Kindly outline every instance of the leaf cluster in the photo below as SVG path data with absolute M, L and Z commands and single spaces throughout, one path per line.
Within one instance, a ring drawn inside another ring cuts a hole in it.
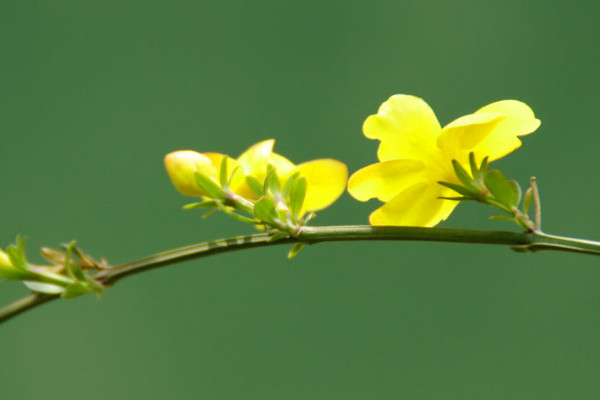
M 489 162 L 486 156 L 479 165 L 475 159 L 474 153 L 469 153 L 469 163 L 470 173 L 456 160 L 452 161 L 455 174 L 460 184 L 445 182 L 438 183 L 457 192 L 460 196 L 441 197 L 444 199 L 460 201 L 466 201 L 470 200 L 480 202 L 498 209 L 509 215 L 497 215 L 490 218 L 506 220 L 515 223 L 528 231 L 539 230 L 529 216 L 529 211 L 534 193 L 534 184 L 532 179 L 532 186 L 528 188 L 523 197 L 521 188 L 517 181 L 508 179 L 499 169 L 489 170 Z

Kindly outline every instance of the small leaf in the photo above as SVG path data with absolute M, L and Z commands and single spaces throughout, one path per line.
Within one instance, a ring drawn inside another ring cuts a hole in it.
M 231 185 L 231 183 L 238 173 L 242 173 L 241 171 L 241 167 L 238 165 L 234 167 L 234 168 L 230 174 L 226 187 L 230 187 Z
M 529 187 L 526 191 L 523 200 L 523 210 L 524 214 L 528 215 L 531 204 L 533 197 L 533 188 Z
M 276 169 L 269 164 L 268 167 L 268 172 L 264 184 L 264 189 L 265 193 L 269 193 L 275 197 L 279 197 L 281 192 L 280 181 Z
M 473 180 L 473 179 L 463 167 L 456 160 L 452 160 L 452 164 L 455 172 L 456 177 L 462 182 L 464 186 L 470 189 L 474 189 Z
M 281 231 L 276 231 L 276 232 L 272 234 L 273 235 L 269 238 L 268 242 L 272 242 L 287 238 L 289 237 L 289 234 L 287 232 Z
M 81 267 L 77 264 L 73 262 L 71 262 L 71 268 L 73 275 L 77 281 L 85 281 L 87 277 L 85 275 Z
M 285 209 L 278 208 L 277 210 L 277 214 L 280 221 L 288 222 L 289 218 L 289 214 L 290 214 L 289 210 Z M 289 222 L 291 222 L 290 220 Z
M 307 214 L 303 216 L 301 221 L 301 225 L 307 225 L 309 221 L 316 217 L 316 213 L 312 212 L 308 212 Z
M 218 201 L 215 202 L 218 208 L 226 214 L 237 220 L 248 223 L 254 224 L 258 221 L 244 216 L 236 213 L 222 203 Z M 205 217 L 211 213 L 212 213 L 212 210 L 210 210 L 202 217 Z
M 440 196 L 439 199 L 449 200 L 458 201 L 471 201 L 476 199 L 472 197 L 463 196 L 451 197 Z
M 219 200 L 224 200 L 225 196 L 223 191 L 221 187 L 212 179 L 205 175 L 199 172 L 194 174 L 197 185 L 208 195 L 208 197 Z
M 91 278 L 87 278 L 87 281 L 86 281 L 91 291 L 98 293 L 100 295 L 105 289 L 105 287 L 100 283 Z
M 50 294 L 58 294 L 63 293 L 64 289 L 63 287 L 56 285 L 38 282 L 28 281 L 23 281 L 24 285 L 31 290 L 35 292 Z
M 192 203 L 184 205 L 182 208 L 186 210 L 190 209 L 201 208 L 201 209 L 212 208 L 216 206 L 216 201 L 214 200 L 207 200 L 199 202 L 193 203 Z
M 76 242 L 73 240 L 67 244 L 62 244 L 62 246 L 65 251 L 65 257 L 64 266 L 68 276 L 73 280 L 80 280 L 75 273 L 73 266 L 74 265 L 71 261 L 71 257 L 72 249 L 75 245 Z M 80 269 L 79 272 L 81 272 Z
M 254 215 L 260 220 L 273 225 L 278 216 L 275 205 L 272 199 L 268 197 L 264 196 L 254 204 Z
M 477 165 L 476 163 L 475 156 L 473 152 L 470 152 L 469 155 L 469 160 L 471 172 L 472 175 L 474 180 L 477 180 L 480 174 L 479 175 L 479 170 Z
M 522 192 L 521 188 L 517 181 L 513 180 L 510 180 L 509 183 L 511 185 L 512 189 L 512 201 L 511 206 L 515 207 L 519 207 L 518 206 L 521 200 Z
M 294 216 L 298 217 L 302 207 L 306 194 L 307 183 L 306 179 L 302 177 L 295 180 L 290 193 L 290 210 Z
M 441 181 L 437 183 L 455 191 L 456 192 L 465 196 L 472 196 L 476 193 L 474 193 L 469 189 L 465 187 L 456 184 L 445 182 L 441 182 Z
M 228 157 L 226 155 L 222 157 L 222 161 L 221 161 L 219 178 L 220 184 L 222 188 L 226 188 L 228 185 L 227 163 L 227 159 Z
M 491 170 L 486 173 L 485 178 L 485 185 L 498 202 L 510 209 L 514 206 L 514 201 L 520 197 L 520 189 L 518 189 L 512 184 L 511 184 L 500 170 Z
M 289 200 L 291 195 L 292 187 L 293 189 L 296 180 L 300 177 L 300 173 L 296 172 L 289 177 L 288 178 L 284 184 L 283 188 L 282 189 L 282 197 L 287 200 Z
M 76 246 L 75 245 L 72 249 L 73 253 L 81 262 L 81 264 L 80 264 L 82 268 L 96 268 L 98 267 L 98 263 L 89 255 L 83 252 L 84 251 Z
M 217 203 L 215 203 L 217 206 L 214 208 L 208 209 L 202 216 L 203 219 L 205 219 L 209 217 L 217 211 L 219 207 L 218 206 Z
M 494 216 L 490 216 L 489 219 L 494 220 L 500 220 L 507 221 L 513 223 L 515 222 L 514 218 L 502 215 L 492 215 Z
M 43 257 L 47 260 L 53 264 L 57 264 L 64 265 L 65 258 L 65 254 L 62 252 L 58 250 L 49 247 L 43 246 L 45 247 L 41 247 L 40 251 Z
M 246 184 L 248 185 L 248 186 L 252 191 L 258 198 L 262 197 L 264 194 L 264 188 L 262 184 L 255 178 L 249 175 L 245 177 Z
M 514 215 L 514 211 L 513 208 L 509 207 L 495 199 L 495 198 L 492 194 L 484 199 L 484 203 L 502 210 L 511 215 Z
M 63 298 L 72 298 L 80 296 L 94 291 L 86 285 L 82 283 L 78 282 L 77 282 L 67 286 L 64 290 L 64 291 L 61 296 Z
M 28 264 L 26 260 L 24 252 L 25 250 L 26 237 L 17 236 L 14 244 L 12 244 L 6 248 L 6 252 L 13 266 L 18 269 L 24 271 L 28 271 Z
M 305 245 L 305 243 L 299 242 L 297 243 L 295 243 L 290 250 L 287 257 L 289 259 L 291 259 L 297 256 L 298 253 L 302 250 Z
M 483 176 L 484 175 L 487 173 L 489 165 L 489 157 L 486 156 L 482 161 L 480 166 L 479 169 L 479 170 Z

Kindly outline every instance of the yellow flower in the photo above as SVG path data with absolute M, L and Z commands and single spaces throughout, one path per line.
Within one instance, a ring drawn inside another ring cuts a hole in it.
M 519 147 L 522 143 L 517 137 L 531 133 L 539 127 L 540 122 L 526 104 L 515 100 L 503 100 L 485 106 L 473 113 L 459 118 L 442 128 L 430 107 L 421 98 L 399 94 L 391 97 L 381 105 L 376 115 L 369 116 L 364 122 L 363 131 L 367 138 L 380 140 L 378 151 L 379 162 L 359 170 L 350 177 L 348 188 L 351 195 L 362 202 L 375 197 L 386 203 L 371 214 L 369 220 L 372 225 L 425 226 L 433 226 L 446 219 L 457 205 L 457 201 L 440 199 L 440 197 L 456 196 L 455 192 L 439 184 L 440 181 L 458 184 L 451 161 L 456 159 L 467 171 L 469 153 L 473 152 L 478 162 L 487 157 L 491 161 L 501 158 Z
M 271 165 L 275 169 L 283 184 L 288 177 L 297 173 L 307 181 L 306 195 L 303 205 L 301 214 L 326 208 L 336 200 L 345 190 L 348 172 L 346 165 L 339 161 L 331 159 L 319 159 L 295 165 L 286 158 L 272 151 L 275 141 L 271 139 L 254 144 L 235 159 L 220 153 L 200 153 L 188 150 L 172 152 L 165 157 L 165 165 L 170 178 L 177 190 L 188 196 L 210 197 L 196 184 L 195 173 L 202 173 L 219 186 L 222 162 L 223 157 L 228 157 L 226 176 L 230 179 L 229 188 L 233 193 L 250 200 L 256 200 L 257 197 L 247 184 L 244 177 L 251 176 L 262 184 L 267 174 L 267 166 Z

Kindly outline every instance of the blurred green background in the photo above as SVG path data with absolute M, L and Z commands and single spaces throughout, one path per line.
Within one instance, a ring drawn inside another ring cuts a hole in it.
M 598 130 L 595 124 L 600 89 L 598 3 L 589 1 L 265 1 L 4 1 L 0 3 L 1 226 L 0 243 L 6 246 L 19 233 L 28 235 L 30 259 L 41 262 L 37 248 L 76 239 L 84 249 L 115 264 L 184 244 L 253 232 L 250 228 L 219 214 L 203 221 L 199 212 L 180 210 L 187 200 L 173 189 L 162 167 L 163 154 L 178 149 L 225 152 L 235 156 L 257 140 L 277 138 L 276 151 L 297 162 L 326 156 L 344 160 L 352 171 L 375 161 L 376 143 L 361 136 L 362 121 L 393 93 L 409 93 L 425 98 L 443 124 L 496 100 L 514 98 L 529 103 L 543 123 L 518 151 L 494 165 L 523 183 L 534 174 L 541 184 L 546 232 L 598 239 Z M 600 270 L 597 257 L 565 254 L 517 254 L 504 247 L 426 243 L 364 243 L 322 244 L 307 248 L 290 262 L 283 247 L 238 252 L 164 268 L 120 282 L 98 302 L 93 296 L 47 304 L 0 327 L 0 399 L 19 399 L 594 399 L 600 397 Z M 363 224 L 378 202 L 358 203 L 345 194 L 334 206 L 321 213 L 314 224 Z M 486 220 L 492 211 L 476 204 L 463 204 L 443 226 L 517 229 L 505 222 Z M 17 283 L 1 286 L 0 299 L 4 304 L 26 293 Z

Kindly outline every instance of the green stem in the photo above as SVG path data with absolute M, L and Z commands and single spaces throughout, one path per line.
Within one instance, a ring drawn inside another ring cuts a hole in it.
M 28 310 L 41 305 L 52 300 L 59 298 L 58 296 L 38 293 L 32 293 L 7 305 L 0 310 L 0 324 L 10 319 L 15 317 Z
M 540 232 L 519 232 L 439 228 L 401 227 L 343 226 L 325 226 L 321 227 L 303 227 L 297 237 L 287 237 L 272 241 L 272 234 L 263 233 L 205 242 L 163 252 L 138 260 L 98 272 L 93 278 L 102 285 L 109 286 L 126 277 L 164 266 L 220 253 L 258 247 L 300 242 L 308 244 L 339 241 L 367 241 L 378 240 L 401 241 L 426 241 L 510 245 L 515 251 L 528 252 L 550 250 L 600 255 L 600 242 L 550 235 Z M 27 310 L 60 297 L 55 295 L 32 294 L 7 306 L 0 310 L 0 323 L 18 315 Z

